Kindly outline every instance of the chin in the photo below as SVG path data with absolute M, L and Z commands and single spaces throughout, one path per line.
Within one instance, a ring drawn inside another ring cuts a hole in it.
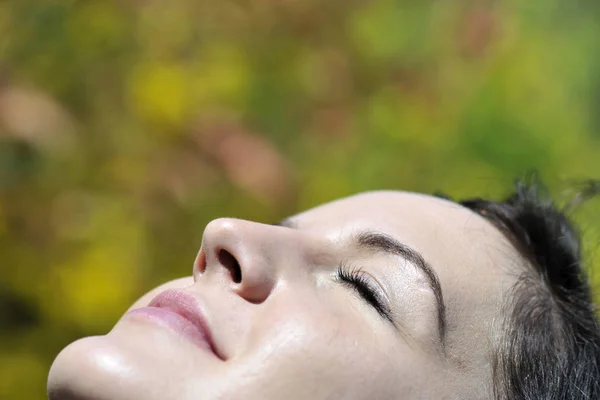
M 128 362 L 126 355 L 105 336 L 97 336 L 81 339 L 71 344 L 61 351 L 54 361 L 50 369 L 47 386 L 49 400 L 75 399 L 96 400 L 128 398 L 122 394 L 126 382 L 131 380 L 132 369 Z
M 185 397 L 185 383 L 190 381 L 195 382 L 202 381 L 202 377 L 208 371 L 216 372 L 215 362 L 202 351 L 183 340 L 177 340 L 168 332 L 141 324 L 118 323 L 108 335 L 88 337 L 75 341 L 62 350 L 54 361 L 50 369 L 47 387 L 49 400 L 138 400 L 163 400 L 168 397 L 180 399 Z M 174 381 L 179 384 L 171 386 Z

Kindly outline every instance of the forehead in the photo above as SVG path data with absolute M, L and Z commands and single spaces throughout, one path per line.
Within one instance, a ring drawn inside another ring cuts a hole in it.
M 293 219 L 300 229 L 320 232 L 326 235 L 338 235 L 355 228 L 362 229 L 373 229 L 385 232 L 429 254 L 429 258 L 436 258 L 438 253 L 443 253 L 446 260 L 449 256 L 448 251 L 455 249 L 457 245 L 466 245 L 474 250 L 484 250 L 484 243 L 496 248 L 502 247 L 506 250 L 511 248 L 503 234 L 484 218 L 470 210 L 456 203 L 424 194 L 396 191 L 376 191 L 363 193 L 324 204 L 297 215 Z
M 515 265 L 521 265 L 521 258 L 502 233 L 483 217 L 458 204 L 431 196 L 399 191 L 380 191 L 360 194 L 328 203 L 299 214 L 291 219 L 297 228 L 328 238 L 334 241 L 361 230 L 367 229 L 384 232 L 419 251 L 438 274 L 446 304 L 449 335 L 453 329 L 457 346 L 462 342 L 461 334 L 473 339 L 488 340 L 492 322 L 501 311 L 507 291 L 515 283 Z M 467 340 L 466 349 L 474 344 Z

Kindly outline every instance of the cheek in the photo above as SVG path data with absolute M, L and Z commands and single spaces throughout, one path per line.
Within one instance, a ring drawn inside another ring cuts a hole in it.
M 396 398 L 398 391 L 396 384 L 401 373 L 402 360 L 391 355 L 390 349 L 397 346 L 389 341 L 398 339 L 390 332 L 376 332 L 363 315 L 357 318 L 350 312 L 336 312 L 329 309 L 305 303 L 300 307 L 291 304 L 281 307 L 282 312 L 271 310 L 257 317 L 257 324 L 261 329 L 253 331 L 247 352 L 231 373 L 236 387 L 229 396 L 235 397 L 235 393 L 252 393 L 253 398 L 313 398 L 376 399 Z

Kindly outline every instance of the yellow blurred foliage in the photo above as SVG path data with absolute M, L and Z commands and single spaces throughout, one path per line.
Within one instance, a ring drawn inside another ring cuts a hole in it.
M 239 100 L 245 98 L 250 85 L 252 75 L 247 57 L 243 51 L 238 47 L 229 43 L 211 43 L 203 47 L 198 59 L 194 64 L 192 75 L 188 81 L 194 92 L 194 98 L 198 107 L 225 106 L 239 106 Z
M 176 128 L 182 127 L 191 115 L 192 109 L 191 105 L 192 91 L 188 81 L 193 77 L 188 68 L 177 64 L 157 64 L 150 63 L 138 65 L 133 69 L 130 86 L 130 100 L 132 108 L 141 118 L 155 124 Z
M 46 375 L 49 368 L 47 361 L 33 353 L 25 351 L 19 352 L 3 352 L 0 364 L 0 399 L 41 399 L 46 397 L 42 394 L 45 390 L 45 380 L 39 379 Z

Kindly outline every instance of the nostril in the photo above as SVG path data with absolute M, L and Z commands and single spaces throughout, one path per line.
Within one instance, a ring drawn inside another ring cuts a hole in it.
M 239 264 L 235 257 L 231 253 L 224 249 L 221 249 L 218 254 L 218 258 L 220 263 L 230 272 L 232 279 L 235 283 L 240 283 L 242 278 L 241 269 Z
M 205 272 L 206 268 L 207 261 L 206 260 L 206 251 L 202 247 L 195 261 L 195 265 L 194 266 L 196 271 L 202 274 L 203 273 Z

